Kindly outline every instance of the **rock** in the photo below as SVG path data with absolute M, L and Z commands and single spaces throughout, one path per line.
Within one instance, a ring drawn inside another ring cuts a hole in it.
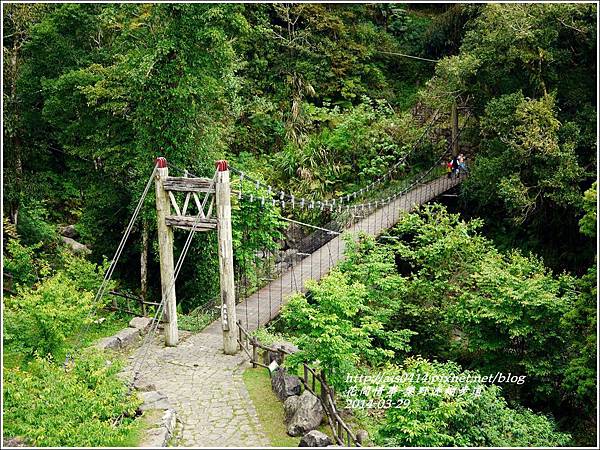
M 176 412 L 174 409 L 168 409 L 164 414 L 162 418 L 162 426 L 164 426 L 167 430 L 170 436 L 171 435 L 172 435 L 175 429 L 177 417 Z
M 91 250 L 85 245 L 78 242 L 71 238 L 65 236 L 61 236 L 61 240 L 62 240 L 64 244 L 68 246 L 74 254 L 87 254 L 91 253 Z
M 263 353 L 263 364 L 267 365 L 267 366 L 271 364 L 274 360 L 275 361 L 279 364 L 281 364 L 281 358 L 279 352 L 274 352 L 266 350 Z
M 369 437 L 368 433 L 366 430 L 360 429 L 362 430 L 358 430 L 358 432 L 356 434 L 357 441 L 362 445 L 365 446 L 362 444 L 367 444 Z
M 129 327 L 138 329 L 142 334 L 147 332 L 150 328 L 153 322 L 153 319 L 148 317 L 134 317 L 129 323 Z
M 23 447 L 27 446 L 24 439 L 20 437 L 13 437 L 11 438 L 3 438 L 3 447 Z
M 283 365 L 283 359 L 281 353 L 278 351 L 265 351 L 263 354 L 263 363 L 268 366 L 271 362 L 276 361 L 279 365 Z M 298 347 L 290 343 L 286 342 L 281 342 L 279 343 L 274 343 L 271 347 L 275 349 L 280 349 L 290 354 L 294 353 L 299 351 Z
M 103 350 L 118 350 L 120 347 L 120 342 L 118 338 L 114 336 L 110 336 L 100 339 L 94 346 L 97 348 Z
M 79 234 L 76 229 L 74 225 L 66 225 L 59 228 L 60 235 L 70 238 L 75 239 L 79 237 Z
M 139 447 L 147 448 L 148 447 L 166 447 L 169 439 L 173 434 L 175 429 L 177 417 L 175 409 L 167 409 L 162 417 L 160 422 L 157 427 L 148 430 Z
M 156 391 L 156 388 L 155 384 L 143 379 L 139 379 L 134 382 L 133 386 L 137 391 L 142 392 Z
M 312 430 L 304 435 L 300 440 L 299 447 L 326 447 L 332 444 L 330 437 L 323 433 L 317 430 Z
M 305 390 L 299 398 L 297 408 L 293 416 L 288 423 L 287 431 L 290 436 L 299 436 L 304 434 L 317 428 L 323 419 L 324 411 L 319 399 L 307 390 Z
M 291 396 L 300 394 L 301 388 L 301 383 L 298 377 L 288 374 L 286 370 L 282 368 L 278 368 L 271 374 L 271 380 L 272 388 L 280 400 L 284 401 Z
M 140 330 L 136 328 L 125 328 L 116 334 L 112 336 L 103 338 L 98 341 L 94 346 L 102 350 L 118 350 L 126 347 L 135 343 L 140 335 Z
M 293 344 L 292 343 L 285 342 L 283 343 L 274 344 L 276 348 L 280 349 L 289 354 L 291 354 L 295 353 L 299 351 L 299 348 Z
M 168 440 L 170 436 L 168 430 L 164 427 L 160 427 L 156 428 L 153 428 L 146 431 L 146 434 L 140 445 L 143 448 L 147 448 L 166 447 Z
M 120 344 L 120 348 L 124 348 L 135 343 L 140 335 L 140 330 L 136 328 L 125 328 L 120 331 L 114 336 L 119 340 Z
M 156 409 L 162 409 L 166 410 L 171 409 L 171 405 L 168 400 L 167 396 L 159 391 L 148 391 L 146 392 L 141 392 L 140 397 L 142 398 L 143 402 L 139 409 L 141 411 Z
M 287 398 L 284 402 L 284 408 L 285 422 L 288 423 L 291 419 L 295 413 L 298 407 L 298 401 L 300 397 L 298 395 L 294 395 Z

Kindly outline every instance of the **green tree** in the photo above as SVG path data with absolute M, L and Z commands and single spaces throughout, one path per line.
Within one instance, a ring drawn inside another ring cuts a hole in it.
M 567 446 L 570 441 L 570 435 L 556 431 L 553 420 L 523 408 L 510 408 L 502 397 L 500 388 L 496 386 L 486 386 L 476 381 L 478 374 L 470 371 L 461 371 L 457 364 L 450 362 L 444 363 L 427 361 L 421 358 L 410 358 L 402 365 L 403 373 L 413 374 L 417 382 L 409 381 L 397 384 L 398 393 L 393 396 L 393 405 L 404 399 L 408 400 L 408 406 L 392 407 L 387 410 L 385 423 L 379 430 L 376 441 L 379 445 L 392 446 L 424 446 L 428 447 L 449 446 L 496 446 L 501 447 L 524 446 Z M 437 377 L 462 377 L 469 380 L 458 384 L 421 382 L 426 375 L 430 379 Z M 414 388 L 414 394 L 409 395 L 405 394 L 408 387 Z M 439 387 L 442 394 L 433 394 L 431 390 Z M 454 389 L 453 394 L 447 394 L 447 388 Z

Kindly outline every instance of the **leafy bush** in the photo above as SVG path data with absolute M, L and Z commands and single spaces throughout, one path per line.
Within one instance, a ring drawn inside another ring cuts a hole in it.
M 4 369 L 3 398 L 3 418 L 5 436 L 24 438 L 27 444 L 34 446 L 69 446 L 74 447 L 113 446 L 127 446 L 136 445 L 136 432 L 138 425 L 134 420 L 135 411 L 141 402 L 134 396 L 128 395 L 127 388 L 117 375 L 120 369 L 119 363 L 109 363 L 99 354 L 89 353 L 78 358 L 74 366 L 65 371 L 62 367 L 45 358 L 37 358 L 24 370 L 18 368 Z
M 563 316 L 572 310 L 575 296 L 574 278 L 566 275 L 556 276 L 547 269 L 539 258 L 523 255 L 516 251 L 501 254 L 492 244 L 478 233 L 482 221 L 463 222 L 458 215 L 450 214 L 441 206 L 426 207 L 419 213 L 407 215 L 394 231 L 400 239 L 394 246 L 396 253 L 396 263 L 410 274 L 410 281 L 407 285 L 404 305 L 396 318 L 402 325 L 421 333 L 426 341 L 413 344 L 418 352 L 467 361 L 486 371 L 506 370 L 526 374 L 529 382 L 527 388 L 542 393 L 547 402 L 549 395 L 557 394 L 555 387 L 562 374 L 565 363 L 564 345 L 567 340 L 566 330 L 560 323 Z
M 289 330 L 297 336 L 296 342 L 301 350 L 286 359 L 286 363 L 295 368 L 303 361 L 318 362 L 334 386 L 338 387 L 343 386 L 346 374 L 356 372 L 360 362 L 378 364 L 394 356 L 393 349 L 373 345 L 375 338 L 386 335 L 382 321 L 372 314 L 368 304 L 370 291 L 361 282 L 352 282 L 339 269 L 335 269 L 318 283 L 314 282 L 307 283 L 308 294 L 306 296 L 298 294 L 291 297 L 284 309 L 282 316 Z M 407 330 L 400 330 L 395 333 L 393 344 L 396 349 L 408 350 L 407 342 L 412 334 Z
M 24 204 L 19 215 L 18 228 L 19 235 L 21 235 L 25 244 L 36 244 L 40 242 L 47 244 L 52 244 L 58 240 L 58 233 L 55 226 L 48 221 L 48 212 L 43 202 L 39 201 L 34 201 L 27 205 Z
M 50 354 L 57 358 L 65 348 L 66 338 L 83 324 L 86 314 L 93 305 L 93 294 L 89 292 L 78 290 L 76 284 L 63 273 L 59 273 L 42 281 L 36 288 L 20 290 L 17 296 L 5 298 L 4 335 L 5 342 L 13 348 L 17 348 L 30 357 L 36 354 L 43 357 Z
M 597 193 L 597 182 L 594 182 L 591 188 L 584 192 L 583 205 L 584 214 L 579 223 L 581 233 L 587 236 L 596 237 L 597 217 L 596 203 L 598 198 Z
M 30 246 L 26 246 L 22 245 L 19 239 L 10 239 L 7 244 L 6 248 L 7 252 L 4 261 L 4 269 L 13 276 L 13 280 L 16 285 L 29 286 L 33 285 L 38 279 L 38 273 L 35 252 L 40 246 L 39 244 Z
M 497 386 L 485 386 L 476 381 L 476 372 L 462 372 L 457 364 L 450 362 L 445 363 L 431 362 L 418 357 L 406 360 L 403 368 L 406 373 L 413 374 L 416 381 L 408 379 L 396 384 L 398 391 L 393 397 L 392 405 L 402 399 L 409 400 L 409 404 L 403 407 L 387 409 L 385 422 L 375 439 L 377 444 L 388 446 L 423 446 L 427 447 L 450 446 L 494 446 L 498 447 L 521 446 L 563 446 L 569 443 L 570 436 L 556 431 L 553 420 L 526 409 L 512 409 L 508 407 Z M 433 384 L 421 381 L 426 374 L 430 379 L 435 376 L 472 376 L 471 380 L 458 384 L 441 383 Z M 454 387 L 458 390 L 451 395 L 445 395 L 448 387 Z M 439 386 L 443 392 L 438 395 L 430 391 Z M 467 388 L 463 394 L 458 394 L 461 388 Z M 414 389 L 414 393 L 407 394 L 407 389 Z M 422 387 L 429 391 L 421 391 Z

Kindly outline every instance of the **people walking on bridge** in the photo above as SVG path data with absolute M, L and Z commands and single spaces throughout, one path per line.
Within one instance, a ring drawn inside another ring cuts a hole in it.
M 469 173 L 468 167 L 467 167 L 465 158 L 463 153 L 460 153 L 458 156 L 459 174 L 462 173 L 466 174 L 465 175 Z
M 451 168 L 452 172 L 451 173 L 454 178 L 458 178 L 459 174 L 459 165 L 458 156 L 456 155 L 454 155 L 451 161 Z

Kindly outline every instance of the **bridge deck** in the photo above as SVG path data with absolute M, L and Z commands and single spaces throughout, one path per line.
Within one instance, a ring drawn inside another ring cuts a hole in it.
M 281 308 L 291 294 L 304 291 L 306 280 L 318 280 L 342 259 L 344 253 L 345 243 L 341 236 L 337 236 L 295 265 L 269 284 L 238 304 L 236 309 L 237 317 L 248 330 L 252 331 L 267 323 L 279 314 Z M 359 221 L 346 230 L 354 232 L 363 231 L 374 235 L 378 235 L 398 222 L 401 214 L 429 201 L 460 183 L 461 179 L 449 178 L 444 176 L 427 183 L 420 185 Z M 202 333 L 214 335 L 221 335 L 222 331 L 220 318 L 204 329 Z

